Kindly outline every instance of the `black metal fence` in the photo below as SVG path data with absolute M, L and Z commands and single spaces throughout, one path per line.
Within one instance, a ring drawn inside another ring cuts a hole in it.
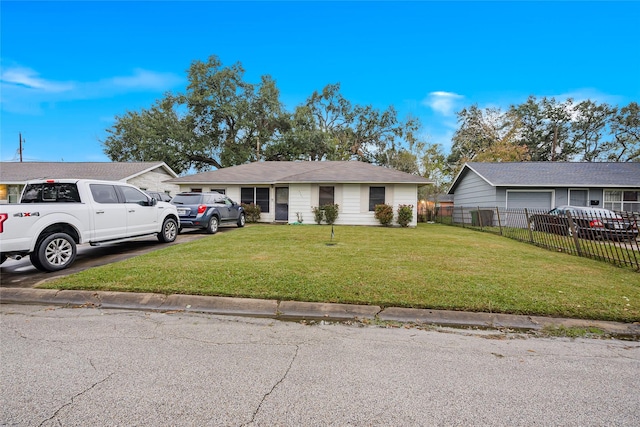
M 613 263 L 617 265 L 630 267 L 640 271 L 640 252 L 638 232 L 640 217 L 637 213 L 615 212 L 615 216 L 604 215 L 598 210 L 567 211 L 554 215 L 542 210 L 532 209 L 511 209 L 476 207 L 456 207 L 438 208 L 435 220 L 440 223 L 465 227 L 493 233 L 553 250 Z

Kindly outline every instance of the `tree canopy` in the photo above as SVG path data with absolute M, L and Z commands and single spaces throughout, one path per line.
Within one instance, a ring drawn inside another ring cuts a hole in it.
M 241 63 L 224 66 L 218 57 L 212 56 L 205 61 L 193 61 L 187 71 L 188 83 L 183 93 L 168 93 L 149 108 L 126 112 L 116 118 L 103 143 L 105 153 L 112 161 L 164 161 L 180 175 L 191 170 L 202 171 L 264 160 L 360 160 L 427 177 L 435 182 L 433 191 L 443 191 L 466 161 L 640 161 L 640 106 L 634 102 L 622 107 L 587 100 L 576 102 L 571 98 L 561 101 L 552 98 L 531 96 L 522 104 L 510 106 L 506 111 L 496 108 L 481 108 L 477 105 L 468 106 L 456 113 L 458 126 L 453 135 L 451 151 L 446 156 L 441 145 L 428 143 L 420 134 L 420 121 L 412 117 L 401 120 L 393 106 L 381 110 L 369 105 L 355 105 L 344 97 L 339 83 L 329 84 L 312 94 L 292 111 L 287 111 L 281 101 L 276 81 L 268 75 L 261 76 L 258 83 L 248 83 Z
M 245 81 L 243 67 L 238 63 L 226 68 L 215 55 L 204 62 L 195 60 L 188 69 L 188 84 L 185 93 L 167 94 L 150 108 L 116 117 L 116 124 L 107 130 L 108 136 L 103 142 L 105 153 L 114 161 L 149 160 L 163 160 L 179 174 L 190 169 L 206 170 L 212 167 L 220 168 L 261 160 L 343 160 L 354 159 L 388 166 L 387 150 L 396 150 L 408 141 L 412 142 L 420 123 L 415 119 L 401 121 L 392 105 L 382 112 L 369 105 L 352 105 L 340 92 L 340 84 L 332 84 L 312 93 L 305 103 L 296 107 L 293 113 L 286 112 L 279 98 L 279 91 L 274 80 L 269 76 L 262 76 L 259 83 L 253 84 Z

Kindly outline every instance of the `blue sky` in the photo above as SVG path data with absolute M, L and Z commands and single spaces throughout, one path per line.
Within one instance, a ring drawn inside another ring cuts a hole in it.
M 24 161 L 108 161 L 100 145 L 116 115 L 149 107 L 167 91 L 183 91 L 186 86 L 186 71 L 193 60 L 206 60 L 209 55 L 217 55 L 226 66 L 240 61 L 246 70 L 245 79 L 258 84 L 261 75 L 270 75 L 276 80 L 282 100 L 290 111 L 312 93 L 330 83 L 341 83 L 341 93 L 354 104 L 370 104 L 381 110 L 393 104 L 402 119 L 410 114 L 421 119 L 423 140 L 441 144 L 448 153 L 456 123 L 455 112 L 469 105 L 505 108 L 525 101 L 529 95 L 593 100 L 621 106 L 640 101 L 640 2 L 416 2 L 326 2 L 108 1 L 35 2 L 3 0 L 0 5 L 0 48 L 1 72 L 0 161 L 18 160 L 19 133 L 24 139 Z

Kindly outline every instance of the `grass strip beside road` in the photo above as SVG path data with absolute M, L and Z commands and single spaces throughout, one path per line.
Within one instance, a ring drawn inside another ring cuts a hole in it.
M 47 288 L 188 294 L 373 305 L 554 316 L 631 322 L 640 321 L 640 274 L 629 269 L 616 267 L 606 263 L 550 251 L 492 234 L 438 224 L 420 224 L 416 229 L 336 226 L 333 241 L 330 227 L 313 225 L 277 226 L 260 224 L 229 230 L 191 242 L 166 248 L 120 262 L 94 268 L 43 284 Z

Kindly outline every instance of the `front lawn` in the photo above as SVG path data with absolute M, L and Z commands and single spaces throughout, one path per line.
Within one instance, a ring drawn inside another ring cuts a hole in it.
M 333 241 L 330 226 L 302 225 L 281 226 L 251 225 L 241 229 L 229 229 L 193 242 L 173 246 L 121 262 L 95 268 L 42 285 L 47 288 L 191 294 L 324 302 L 333 302 L 390 306 L 543 315 L 632 322 L 640 320 L 640 273 L 605 263 L 554 252 L 492 234 L 438 224 L 420 224 L 416 229 L 336 226 Z

